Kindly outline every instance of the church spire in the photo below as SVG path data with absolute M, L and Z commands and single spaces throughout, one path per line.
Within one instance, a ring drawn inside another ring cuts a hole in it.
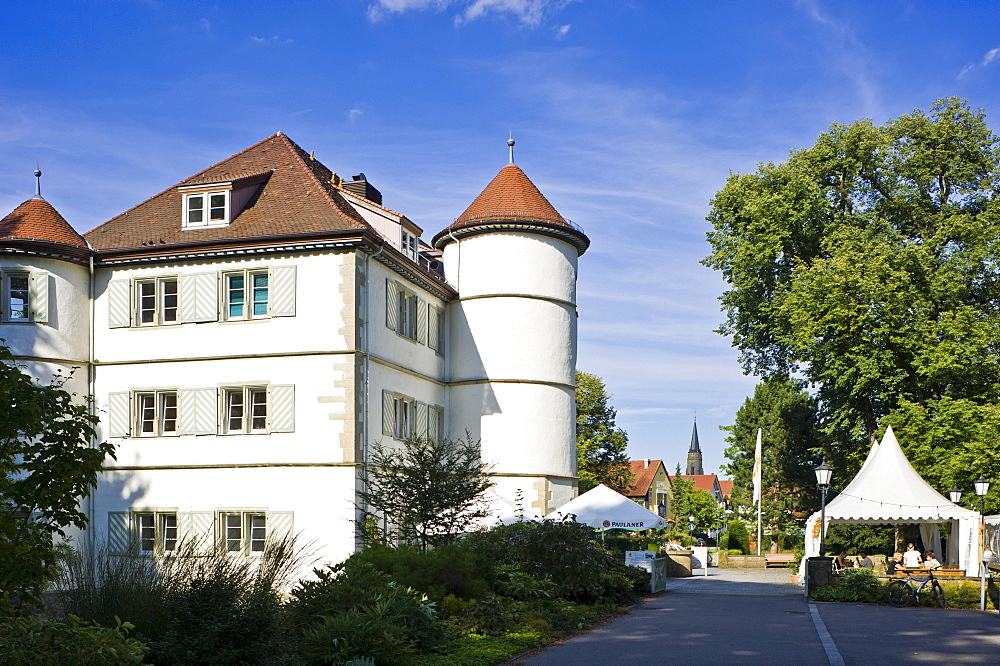
M 687 457 L 687 462 L 686 475 L 704 475 L 702 455 L 697 428 L 696 418 L 693 427 L 689 449 Z

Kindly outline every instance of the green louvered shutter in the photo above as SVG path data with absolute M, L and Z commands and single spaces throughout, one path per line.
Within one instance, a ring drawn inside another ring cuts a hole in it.
M 427 345 L 436 351 L 441 351 L 438 349 L 439 323 L 439 309 L 429 304 L 427 306 L 427 318 L 428 322 Z
M 108 512 L 108 535 L 106 547 L 110 555 L 124 555 L 128 554 L 132 546 L 130 512 L 126 511 Z
M 215 551 L 216 536 L 214 530 L 215 514 L 211 512 L 180 512 L 178 516 L 178 537 L 185 547 L 190 547 L 195 554 L 202 555 L 210 555 Z
M 268 432 L 294 432 L 295 419 L 294 390 L 294 385 L 270 385 L 268 389 L 268 400 L 267 404 L 268 414 Z
M 127 280 L 111 280 L 108 285 L 107 292 L 108 314 L 108 322 L 109 328 L 116 328 L 129 327 L 131 323 L 131 282 Z
M 387 391 L 383 391 L 382 396 L 382 431 L 383 435 L 393 436 L 394 432 L 395 417 L 394 408 L 394 398 L 393 394 Z
M 267 540 L 272 543 L 279 543 L 284 542 L 290 545 L 294 536 L 293 527 L 293 512 L 287 512 L 283 511 L 273 512 L 269 511 L 266 515 L 267 535 Z
M 218 433 L 218 417 L 217 388 L 203 388 L 199 389 L 178 389 L 178 435 L 206 435 Z
M 47 323 L 49 319 L 49 273 L 40 271 L 30 273 L 30 296 L 31 320 L 37 323 Z
M 423 439 L 428 437 L 428 404 L 420 402 L 414 402 L 415 418 L 415 427 L 413 433 L 415 437 Z
M 218 274 L 214 272 L 207 273 L 185 274 L 178 276 L 178 306 L 180 321 L 186 323 L 210 322 L 219 320 L 218 297 Z
M 128 437 L 130 433 L 131 414 L 130 409 L 130 392 L 114 392 L 108 394 L 108 413 L 107 420 L 108 436 L 121 438 Z
M 430 305 L 421 300 L 417 299 L 416 305 L 417 311 L 416 324 L 417 322 L 416 341 L 422 344 L 427 344 L 428 340 L 427 336 L 428 326 L 428 310 Z
M 268 288 L 269 292 L 268 310 L 271 317 L 278 317 L 295 316 L 296 294 L 296 266 L 273 266 L 269 270 Z
M 386 278 L 386 326 L 392 330 L 397 330 L 398 308 L 398 299 L 399 295 L 396 284 L 393 280 Z

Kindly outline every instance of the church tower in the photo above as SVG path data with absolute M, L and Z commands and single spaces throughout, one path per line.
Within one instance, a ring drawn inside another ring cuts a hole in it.
M 576 495 L 575 410 L 575 373 L 577 349 L 576 283 L 578 258 L 591 242 L 583 232 L 561 216 L 513 160 L 513 140 L 509 141 L 511 159 L 456 221 L 434 237 L 433 246 L 442 251 L 446 277 L 460 294 L 450 305 L 449 432 L 453 437 L 467 431 L 481 443 L 483 461 L 494 466 L 495 493 L 511 501 L 519 490 L 526 506 L 543 515 Z
M 702 455 L 699 442 L 696 419 L 693 426 L 689 450 L 687 456 L 687 463 L 685 475 L 704 475 Z

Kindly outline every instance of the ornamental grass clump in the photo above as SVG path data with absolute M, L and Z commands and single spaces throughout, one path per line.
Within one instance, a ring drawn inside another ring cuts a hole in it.
M 64 612 L 111 627 L 119 617 L 135 625 L 133 634 L 149 647 L 146 664 L 241 664 L 272 663 L 287 651 L 282 593 L 310 559 L 311 546 L 299 549 L 292 538 L 268 542 L 262 555 L 252 558 L 191 542 L 179 543 L 174 553 L 154 557 L 133 552 L 125 555 L 113 555 L 102 549 L 93 558 L 78 553 L 69 558 L 55 594 Z

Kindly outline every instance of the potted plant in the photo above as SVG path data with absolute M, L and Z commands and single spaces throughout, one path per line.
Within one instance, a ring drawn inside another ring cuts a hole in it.
M 796 559 L 795 559 L 787 565 L 790 572 L 792 584 L 796 585 L 800 584 L 801 577 L 799 571 L 802 555 L 802 553 L 796 552 Z

